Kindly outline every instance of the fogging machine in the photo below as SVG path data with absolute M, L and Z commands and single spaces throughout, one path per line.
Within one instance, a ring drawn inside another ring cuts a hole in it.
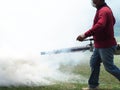
M 85 46 L 77 47 L 66 48 L 55 50 L 49 51 L 45 51 L 39 53 L 42 55 L 47 55 L 54 54 L 67 53 L 72 52 L 83 51 L 90 50 L 88 51 L 92 52 L 94 47 L 92 41 L 95 39 L 91 38 L 90 39 L 86 39 L 82 41 L 89 41 L 90 43 Z M 120 55 L 120 44 L 118 44 L 116 50 L 114 54 L 116 55 Z

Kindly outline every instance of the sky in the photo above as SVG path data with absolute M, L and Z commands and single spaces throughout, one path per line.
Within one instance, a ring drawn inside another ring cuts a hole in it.
M 95 13 L 96 9 L 91 6 L 91 0 L 1 0 L 0 3 L 0 43 L 1 41 L 0 48 L 0 55 L 3 56 L 16 56 L 23 57 L 21 56 L 40 54 L 40 51 L 57 49 L 62 48 L 77 46 L 81 45 L 81 43 L 76 41 L 76 38 L 78 35 L 83 33 L 91 27 L 93 18 Z M 120 8 L 119 4 L 120 2 L 119 0 L 106 0 L 113 10 L 115 17 L 116 17 L 120 20 L 118 16 L 120 14 L 118 11 Z

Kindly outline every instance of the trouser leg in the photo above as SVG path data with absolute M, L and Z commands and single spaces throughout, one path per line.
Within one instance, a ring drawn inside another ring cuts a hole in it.
M 115 46 L 114 46 L 110 48 L 105 49 L 107 48 L 103 49 L 101 49 L 99 50 L 101 58 L 101 59 L 106 70 L 107 71 L 113 75 L 114 76 L 120 81 L 120 69 L 115 65 L 113 60 L 114 58 L 114 56 Z
M 91 72 L 90 77 L 88 82 L 89 86 L 89 87 L 94 88 L 98 86 L 99 84 L 99 78 L 100 66 L 101 60 L 99 54 L 98 49 L 95 48 L 93 52 L 93 56 L 92 54 L 90 61 Z

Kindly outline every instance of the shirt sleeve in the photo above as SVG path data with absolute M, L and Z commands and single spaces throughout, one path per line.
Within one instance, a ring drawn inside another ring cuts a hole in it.
M 98 32 L 104 28 L 106 26 L 107 16 L 106 12 L 103 10 L 101 10 L 98 15 L 98 18 L 97 22 L 93 25 L 91 29 L 90 29 L 86 32 L 85 33 L 86 38 L 87 37 L 92 36 L 97 32 Z

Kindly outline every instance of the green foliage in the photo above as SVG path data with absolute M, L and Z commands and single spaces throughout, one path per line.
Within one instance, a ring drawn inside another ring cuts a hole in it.
M 115 37 L 119 38 L 118 37 L 120 38 L 119 35 L 120 37 L 120 27 L 115 27 L 114 34 L 115 32 Z

